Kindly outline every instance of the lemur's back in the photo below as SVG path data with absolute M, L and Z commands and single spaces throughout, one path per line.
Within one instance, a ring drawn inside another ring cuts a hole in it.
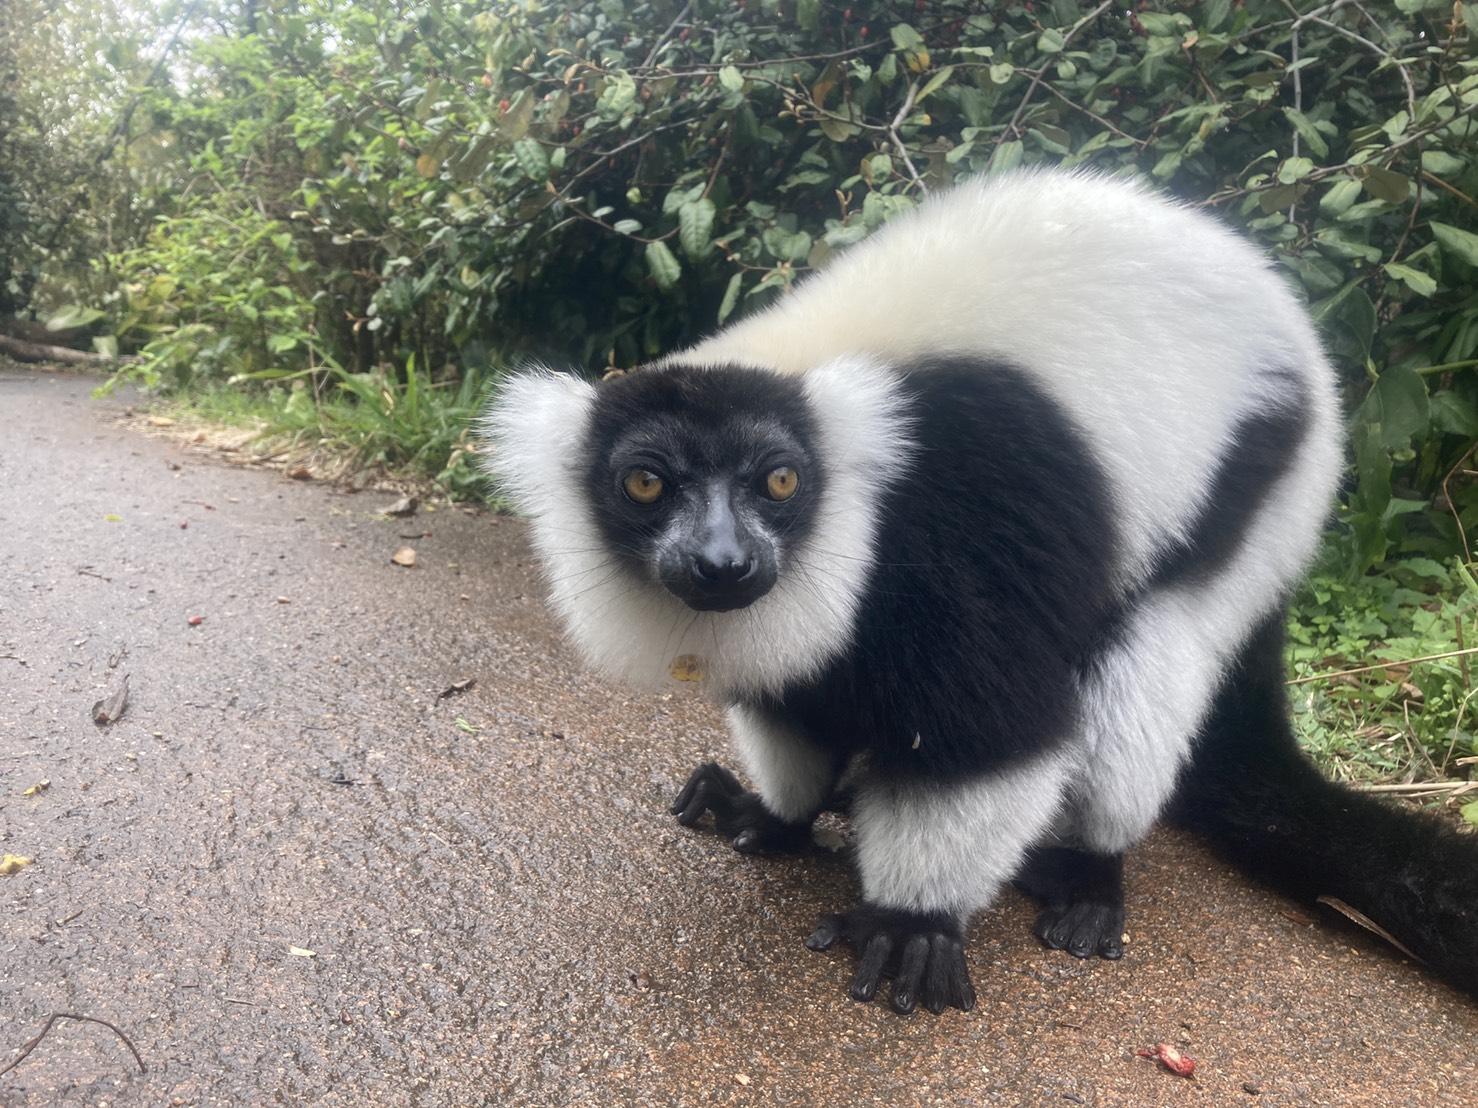
M 768 309 L 665 361 L 742 363 L 801 373 L 842 355 L 864 353 L 902 364 L 930 352 L 987 354 L 1027 372 L 1076 422 L 1110 474 L 1118 514 L 1126 521 L 1125 580 L 1142 580 L 1164 542 L 1183 539 L 1194 525 L 1241 422 L 1266 406 L 1296 406 L 1303 414 L 1303 443 L 1292 469 L 1314 515 L 1293 562 L 1307 558 L 1334 485 L 1339 461 L 1339 423 L 1331 373 L 1304 312 L 1282 278 L 1255 248 L 1202 212 L 1174 204 L 1132 183 L 1084 174 L 1025 172 L 965 182 L 884 227 Z

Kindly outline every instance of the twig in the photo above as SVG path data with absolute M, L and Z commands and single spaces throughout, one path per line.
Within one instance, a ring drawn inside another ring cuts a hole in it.
M 147 1068 L 134 1044 L 125 1033 L 109 1021 L 100 1018 L 77 1014 L 57 1012 L 51 1015 L 39 1033 L 21 1048 L 20 1054 L 0 1070 L 0 1076 L 14 1069 L 38 1046 L 58 1020 L 63 1019 L 100 1024 L 110 1030 L 121 1039 L 133 1055 L 141 1073 L 148 1073 Z
M 1478 201 L 1430 172 L 1423 169 L 1420 175 L 1423 180 L 1444 190 L 1470 206 L 1478 207 Z
M 912 181 L 926 195 L 930 191 L 919 175 L 899 134 L 898 129 L 910 113 L 915 103 L 918 90 L 918 81 L 911 81 L 904 102 L 894 117 L 888 128 L 888 134 L 903 160 Z
M 1033 77 L 1026 91 L 1007 125 L 995 145 L 1000 146 L 1015 133 L 1017 125 L 1038 88 L 1041 84 L 1047 68 L 1043 66 Z M 1065 50 L 1067 45 L 1080 30 L 1112 6 L 1112 0 L 1104 0 L 1097 7 L 1082 17 L 1064 34 L 1061 50 Z
M 656 41 L 643 63 L 642 68 L 650 67 L 661 50 L 680 23 L 687 18 L 692 6 L 691 0 L 680 9 L 680 10 L 667 28 Z
M 1396 795 L 1412 795 L 1421 796 L 1450 794 L 1454 797 L 1478 790 L 1478 782 L 1470 781 L 1437 781 L 1384 784 L 1356 784 L 1352 786 L 1356 791 L 1370 793 L 1380 793 Z
M 1290 686 L 1362 673 L 1431 661 L 1457 657 L 1478 653 L 1478 647 L 1405 659 L 1396 659 L 1376 664 L 1329 672 L 1314 674 L 1289 680 L 1284 683 Z

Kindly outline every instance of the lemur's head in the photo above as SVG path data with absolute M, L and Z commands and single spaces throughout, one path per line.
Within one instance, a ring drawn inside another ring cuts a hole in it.
M 648 680 L 669 672 L 676 659 L 692 658 L 725 689 L 775 687 L 814 668 L 843 645 L 868 571 L 881 495 L 906 463 L 908 448 L 895 375 L 869 361 L 849 360 L 795 376 L 752 368 L 673 365 L 645 368 L 596 384 L 544 370 L 518 374 L 504 381 L 484 422 L 491 470 L 502 490 L 532 521 L 532 536 L 551 586 L 551 599 L 591 660 L 629 679 Z
M 583 452 L 583 485 L 596 523 L 614 556 L 627 562 L 634 571 L 657 582 L 694 611 L 728 611 L 745 607 L 771 591 L 787 562 L 811 534 L 826 477 L 817 447 L 814 421 L 798 379 L 736 368 L 699 369 L 675 367 L 626 374 L 599 385 Z

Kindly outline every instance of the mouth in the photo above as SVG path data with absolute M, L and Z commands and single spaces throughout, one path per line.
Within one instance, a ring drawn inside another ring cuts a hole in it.
M 690 581 L 667 583 L 667 589 L 693 611 L 707 613 L 720 613 L 740 610 L 748 607 L 768 593 L 773 586 L 774 581 L 746 582 L 743 587 L 732 587 L 719 589 L 705 588 Z

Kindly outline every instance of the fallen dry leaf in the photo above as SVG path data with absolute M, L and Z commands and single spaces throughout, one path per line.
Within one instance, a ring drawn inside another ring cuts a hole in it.
M 95 702 L 92 708 L 92 720 L 99 726 L 105 726 L 117 721 L 123 715 L 127 705 L 129 689 L 129 675 L 124 675 L 120 686 L 110 695 Z
M 297 465 L 287 470 L 286 474 L 290 479 L 297 480 L 307 480 L 311 479 L 312 475 L 311 471 L 305 465 Z
M 407 496 L 400 499 L 388 507 L 381 509 L 381 514 L 392 517 L 402 518 L 414 515 L 419 507 L 419 499 L 413 496 Z
M 440 700 L 465 692 L 472 688 L 476 683 L 476 678 L 467 678 L 453 683 L 439 693 L 437 699 Z
M 1160 1041 L 1154 1048 L 1140 1048 L 1135 1053 L 1139 1057 L 1156 1059 L 1166 1070 L 1180 1076 L 1189 1078 L 1193 1076 L 1197 1063 L 1195 1059 L 1183 1054 L 1172 1045 Z
M 150 426 L 163 428 L 174 426 L 176 422 L 174 419 L 160 416 L 151 416 L 146 420 Z
M 295 946 L 289 946 L 288 951 L 290 955 L 294 956 L 311 958 L 316 957 L 316 951 Z
M 703 659 L 696 655 L 681 655 L 674 658 L 670 667 L 670 674 L 676 681 L 693 682 L 701 681 L 704 676 Z
M 25 797 L 32 797 L 40 794 L 50 787 L 51 783 L 49 779 L 44 779 L 24 790 L 22 794 Z
M 740 1085 L 746 1087 L 750 1085 L 751 1079 L 748 1075 L 741 1073 L 734 1074 L 735 1081 Z
M 1382 939 L 1414 961 L 1424 964 L 1424 959 L 1419 957 L 1387 930 L 1368 916 L 1337 898 L 1321 894 L 1317 899 L 1317 903 L 1324 904 L 1344 916 L 1352 922 Z
M 408 546 L 398 548 L 391 557 L 391 562 L 397 565 L 408 568 L 416 566 L 417 557 L 416 552 L 413 548 Z
M 0 876 L 11 875 L 32 864 L 33 858 L 6 853 L 0 861 Z

